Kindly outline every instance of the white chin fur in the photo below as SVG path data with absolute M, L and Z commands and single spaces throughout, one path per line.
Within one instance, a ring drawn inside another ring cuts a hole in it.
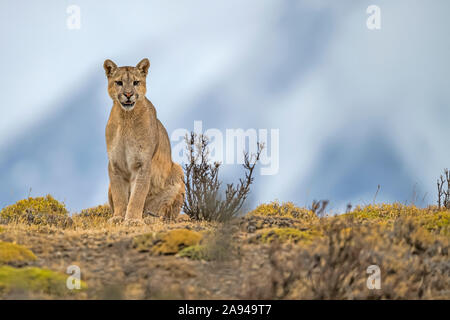
M 123 110 L 128 111 L 132 110 L 134 108 L 135 104 L 134 102 L 133 104 L 128 106 L 127 105 L 123 105 L 121 102 L 121 106 Z

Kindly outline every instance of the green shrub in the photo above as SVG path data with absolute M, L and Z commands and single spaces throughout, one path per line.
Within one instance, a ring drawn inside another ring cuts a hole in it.
M 31 250 L 17 244 L 0 241 L 0 265 L 4 264 L 17 263 L 33 261 L 37 259 Z
M 102 204 L 104 205 L 99 205 L 95 207 L 84 209 L 79 213 L 73 215 L 72 217 L 75 227 L 89 228 L 98 227 L 104 226 L 107 222 L 113 215 L 109 204 Z
M 54 296 L 64 296 L 77 291 L 78 290 L 69 290 L 66 286 L 67 275 L 56 272 L 50 270 L 33 267 L 17 268 L 6 266 L 0 266 L 0 294 L 4 295 L 16 291 L 27 293 L 42 293 Z M 86 288 L 86 284 L 81 281 L 81 289 Z
M 369 205 L 362 207 L 358 207 L 353 211 L 340 216 L 344 218 L 350 217 L 355 219 L 360 222 L 368 222 L 391 226 L 399 219 L 403 219 L 408 218 L 413 219 L 415 223 L 422 226 L 427 230 L 434 233 L 445 235 L 450 235 L 450 211 L 443 209 L 444 211 L 435 210 L 427 208 L 425 209 L 419 208 L 413 205 L 405 205 L 398 203 L 394 203 L 392 204 L 381 204 Z
M 358 206 L 352 211 L 343 215 L 344 216 L 352 216 L 358 220 L 375 219 L 387 220 L 394 219 L 401 217 L 413 216 L 417 216 L 421 215 L 425 213 L 429 213 L 429 211 L 425 209 L 421 209 L 413 205 L 404 205 L 400 203 L 387 204 L 381 203 L 383 204 L 373 204 L 362 207 Z
M 140 235 L 139 235 L 133 238 L 132 247 L 136 249 L 137 251 L 142 252 L 149 252 L 155 243 L 156 243 L 157 239 L 156 233 L 148 233 Z
M 84 218 L 108 218 L 112 217 L 112 212 L 109 205 L 107 204 L 103 204 L 105 205 L 98 205 L 98 206 L 82 210 L 79 215 Z
M 181 250 L 187 247 L 199 244 L 202 238 L 201 234 L 197 232 L 186 229 L 176 229 L 167 232 L 159 233 L 150 233 L 138 236 L 133 239 L 133 247 L 142 252 L 146 252 L 148 251 L 156 255 L 169 255 L 178 253 Z
M 420 224 L 424 226 L 428 231 L 448 236 L 450 235 L 450 211 L 444 211 L 440 212 L 432 213 L 424 215 L 418 220 Z
M 182 257 L 186 257 L 193 260 L 204 260 L 208 261 L 212 259 L 209 253 L 208 247 L 204 245 L 194 245 L 185 248 L 181 250 L 178 254 L 178 256 Z
M 14 204 L 3 208 L 0 212 L 0 223 L 7 223 L 14 222 L 41 225 L 51 225 L 66 226 L 71 224 L 71 220 L 68 216 L 68 212 L 64 203 L 59 202 L 50 195 L 43 197 L 36 197 L 34 198 L 30 197 L 26 199 L 20 200 Z
M 262 204 L 252 211 L 247 214 L 252 215 L 258 216 L 277 217 L 282 217 L 299 219 L 310 220 L 314 220 L 318 217 L 310 210 L 305 208 L 301 208 L 296 206 L 291 202 L 285 202 L 281 204 L 277 201 L 272 202 L 267 204 Z
M 279 243 L 292 242 L 296 243 L 300 241 L 310 242 L 314 237 L 319 235 L 319 233 L 311 230 L 303 231 L 298 229 L 292 228 L 273 228 L 268 230 L 265 230 L 257 235 L 251 242 L 259 242 L 264 243 L 281 242 Z

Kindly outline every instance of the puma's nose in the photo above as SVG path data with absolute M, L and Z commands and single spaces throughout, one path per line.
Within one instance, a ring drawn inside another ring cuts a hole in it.
M 124 92 L 124 95 L 128 98 L 129 98 L 134 94 L 131 92 Z

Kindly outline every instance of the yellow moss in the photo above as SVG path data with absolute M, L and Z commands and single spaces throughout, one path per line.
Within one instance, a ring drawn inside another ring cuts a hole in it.
M 148 252 L 153 246 L 157 240 L 157 238 L 156 233 L 149 233 L 145 234 L 139 235 L 133 238 L 133 242 L 132 246 L 140 252 Z
M 15 268 L 8 266 L 0 266 L 0 294 L 6 294 L 12 291 L 20 290 L 26 293 L 43 293 L 56 296 L 62 296 L 76 292 L 79 290 L 69 290 L 66 285 L 67 275 L 56 272 L 50 270 L 33 267 Z M 83 282 L 81 282 L 81 289 L 85 289 L 87 285 Z
M 1 234 L 4 230 L 4 228 L 0 226 L 0 232 Z
M 185 229 L 177 229 L 168 232 L 164 234 L 160 235 L 160 240 L 152 249 L 153 254 L 175 254 L 184 248 L 190 246 L 194 245 L 199 244 L 202 237 L 200 233 L 193 231 Z
M 209 254 L 208 249 L 205 245 L 195 245 L 184 248 L 178 254 L 178 256 L 182 257 L 186 257 L 191 259 L 194 260 L 212 260 L 209 258 L 211 258 Z
M 8 222 L 12 220 L 19 221 L 28 221 L 34 223 L 44 223 L 48 220 L 47 216 L 52 218 L 52 220 L 58 220 L 54 218 L 68 217 L 68 212 L 64 203 L 59 202 L 50 195 L 43 197 L 29 198 L 17 201 L 15 204 L 3 208 L 0 212 L 0 217 Z
M 0 241 L 0 265 L 5 264 L 17 262 L 22 262 L 33 261 L 37 259 L 35 255 L 32 252 L 32 251 L 22 246 L 12 243 L 4 242 Z
M 302 241 L 309 242 L 315 237 L 319 235 L 319 232 L 311 230 L 303 231 L 293 228 L 274 228 L 264 231 L 257 236 L 257 240 L 258 238 L 262 243 L 283 242 L 281 243 L 288 242 L 292 242 L 296 243 Z
M 166 255 L 175 254 L 187 247 L 199 244 L 202 238 L 201 234 L 197 232 L 186 229 L 176 229 L 167 232 L 159 233 L 149 233 L 135 237 L 133 241 L 133 247 L 142 252 L 149 251 L 157 255 Z
M 261 204 L 255 209 L 249 213 L 249 215 L 266 216 L 273 216 L 293 218 L 306 219 L 315 219 L 316 215 L 312 211 L 305 208 L 301 208 L 296 206 L 291 202 L 285 202 L 281 204 L 277 201 L 274 201 L 268 204 Z

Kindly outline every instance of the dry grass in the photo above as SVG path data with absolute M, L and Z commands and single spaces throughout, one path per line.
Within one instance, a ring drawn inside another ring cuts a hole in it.
M 270 203 L 259 206 L 242 218 L 237 218 L 225 224 L 190 220 L 184 215 L 174 223 L 148 217 L 144 226 L 129 227 L 108 224 L 107 220 L 111 214 L 107 205 L 101 205 L 71 216 L 61 215 L 68 223 L 56 223 L 51 219 L 42 218 L 46 214 L 52 216 L 63 207 L 48 198 L 54 206 L 46 205 L 44 197 L 35 201 L 31 198 L 17 206 L 10 206 L 8 210 L 22 217 L 31 210 L 23 204 L 39 203 L 43 209 L 31 211 L 41 219 L 15 219 L 13 214 L 0 228 L 0 285 L 0 298 L 135 299 L 219 299 L 236 298 L 283 299 L 450 299 L 450 261 L 449 257 L 450 227 L 450 211 L 436 206 L 423 209 L 394 203 L 365 206 L 335 217 L 318 216 L 310 209 L 300 208 L 291 203 Z M 85 286 L 78 292 L 66 292 L 63 281 L 68 275 L 64 274 L 69 265 L 80 265 Z M 378 265 L 381 270 L 381 290 L 368 290 L 366 283 L 368 275 L 366 271 L 369 265 Z
M 316 228 L 322 236 L 315 237 L 313 241 L 299 241 L 295 244 L 287 239 L 270 245 L 268 264 L 272 278 L 263 284 L 256 278 L 248 278 L 244 286 L 243 297 L 261 299 L 441 299 L 450 299 L 450 286 L 449 239 L 448 232 L 450 211 L 440 211 L 432 208 L 424 209 L 396 204 L 383 204 L 376 206 L 372 205 L 357 209 L 341 216 L 324 218 L 317 221 Z M 369 290 L 366 284 L 367 279 L 366 270 L 370 265 L 377 265 L 381 270 L 381 290 Z

